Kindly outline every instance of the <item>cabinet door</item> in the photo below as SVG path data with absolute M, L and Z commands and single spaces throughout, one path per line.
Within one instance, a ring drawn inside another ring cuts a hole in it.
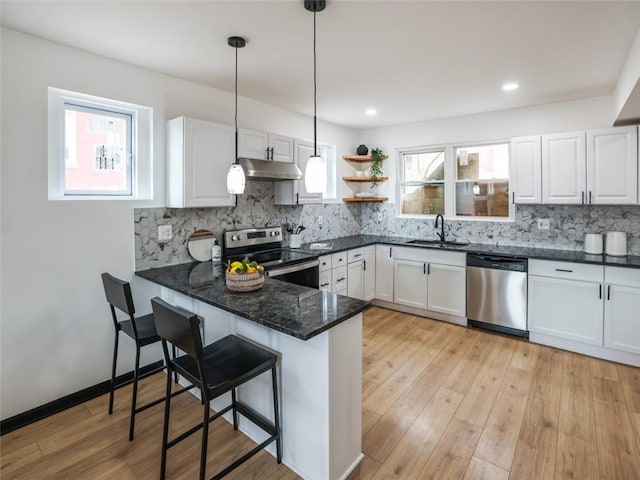
M 376 245 L 376 251 L 375 286 L 375 298 L 379 300 L 390 302 L 394 302 L 394 284 L 393 251 L 393 247 L 386 245 Z
M 239 129 L 238 134 L 238 156 L 242 158 L 249 158 L 266 160 L 269 146 L 269 135 L 265 132 L 254 131 L 243 129 Z
M 320 271 L 319 276 L 319 289 L 322 290 L 332 291 L 332 284 L 331 280 L 332 274 L 331 270 L 323 270 L 325 271 Z
M 332 291 L 336 293 L 342 293 L 346 292 L 347 288 L 347 265 L 332 269 Z
M 369 301 L 375 299 L 376 273 L 376 246 L 369 246 L 364 248 L 364 276 L 363 295 L 363 299 Z
M 347 269 L 347 296 L 359 299 L 363 299 L 364 285 L 364 261 L 362 260 L 348 264 Z
M 586 180 L 585 132 L 546 135 L 542 135 L 542 189 L 543 195 L 542 202 L 546 204 L 581 204 L 585 202 Z
M 294 141 L 291 137 L 287 137 L 273 134 L 269 134 L 269 148 L 271 148 L 271 160 L 275 161 L 293 163 L 294 161 Z
M 234 205 L 234 196 L 228 193 L 226 183 L 226 174 L 234 161 L 235 151 L 235 141 L 234 128 L 193 119 L 185 119 L 184 131 L 184 200 L 183 207 L 199 207 L 230 206 Z
M 426 263 L 407 260 L 394 260 L 394 303 L 421 309 L 427 309 L 427 286 Z
M 427 308 L 433 311 L 461 317 L 466 317 L 466 271 L 465 267 L 453 266 L 437 264 L 429 264 L 428 269 L 428 281 Z
M 603 345 L 603 306 L 601 284 L 564 279 L 535 276 L 529 275 L 528 304 L 528 319 L 529 331 L 537 333 L 551 335 L 585 343 Z
M 511 139 L 510 146 L 511 182 L 512 198 L 513 203 L 520 204 L 538 204 L 542 202 L 542 183 L 541 136 L 530 136 Z
M 587 131 L 587 197 L 586 202 L 592 204 L 636 204 L 638 200 L 637 190 L 638 184 L 638 169 L 637 136 L 636 127 L 626 127 L 591 131 Z
M 315 204 L 322 203 L 322 193 L 308 193 L 305 188 L 304 177 L 300 180 L 296 180 L 278 181 L 274 182 L 274 201 L 275 205 L 292 205 Z M 310 156 L 313 155 L 313 144 L 296 140 L 294 143 L 294 153 L 295 163 L 304 175 L 307 162 Z
M 612 285 L 606 285 L 607 290 L 605 303 L 604 332 L 605 337 L 604 342 L 606 347 L 633 353 L 640 354 L 640 314 L 640 288 Z

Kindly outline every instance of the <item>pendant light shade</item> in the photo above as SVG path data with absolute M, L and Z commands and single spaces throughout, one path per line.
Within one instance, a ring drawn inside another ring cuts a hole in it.
M 314 87 L 314 153 L 309 159 L 306 166 L 304 175 L 305 181 L 305 188 L 308 193 L 321 193 L 325 190 L 326 184 L 326 167 L 322 158 L 318 155 L 317 148 L 317 117 L 316 113 L 317 107 L 317 85 L 316 62 L 316 13 L 325 9 L 326 4 L 325 0 L 304 0 L 304 5 L 306 10 L 313 12 L 314 17 L 313 24 L 313 65 Z
M 235 48 L 235 115 L 234 119 L 235 127 L 235 163 L 232 164 L 227 175 L 227 185 L 228 193 L 238 195 L 244 193 L 245 185 L 246 180 L 244 170 L 238 162 L 238 75 L 238 49 L 243 48 L 246 44 L 245 38 L 233 36 L 228 38 L 228 45 Z

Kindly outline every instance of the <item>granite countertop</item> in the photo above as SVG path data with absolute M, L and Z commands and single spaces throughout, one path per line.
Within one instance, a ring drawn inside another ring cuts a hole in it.
M 585 253 L 581 251 L 495 245 L 471 243 L 463 246 L 452 246 L 440 247 L 435 245 L 431 246 L 418 246 L 406 243 L 416 239 L 405 237 L 397 237 L 370 235 L 356 235 L 325 240 L 321 243 L 332 243 L 332 250 L 320 250 L 310 249 L 311 243 L 303 244 L 297 251 L 320 256 L 371 245 L 381 244 L 419 248 L 427 248 L 468 253 L 474 253 L 504 255 L 534 259 L 550 260 L 625 267 L 640 268 L 640 256 L 624 256 L 594 255 Z
M 267 327 L 303 340 L 307 340 L 323 332 L 365 310 L 372 304 L 368 302 L 339 295 L 330 292 L 303 287 L 266 277 L 263 289 L 252 292 L 232 292 L 227 289 L 222 265 L 209 262 L 190 263 L 138 271 L 135 275 L 203 302 L 233 313 Z

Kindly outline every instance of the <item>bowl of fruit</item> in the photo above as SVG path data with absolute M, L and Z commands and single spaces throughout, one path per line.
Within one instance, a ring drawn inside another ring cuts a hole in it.
M 236 292 L 246 292 L 258 290 L 263 287 L 265 274 L 263 266 L 254 261 L 250 261 L 246 256 L 242 261 L 229 262 L 225 271 L 226 285 L 229 290 Z

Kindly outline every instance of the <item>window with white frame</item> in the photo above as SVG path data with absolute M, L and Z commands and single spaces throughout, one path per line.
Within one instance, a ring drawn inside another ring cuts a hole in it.
M 509 143 L 493 143 L 458 146 L 448 145 L 403 150 L 399 151 L 400 173 L 400 185 L 399 192 L 400 202 L 399 211 L 400 215 L 417 216 L 442 214 L 450 218 L 467 219 L 480 218 L 503 219 L 507 220 L 512 219 L 512 212 L 509 200 Z
M 82 199 L 151 198 L 151 131 L 152 110 L 147 107 L 50 88 L 49 93 L 49 199 Z

